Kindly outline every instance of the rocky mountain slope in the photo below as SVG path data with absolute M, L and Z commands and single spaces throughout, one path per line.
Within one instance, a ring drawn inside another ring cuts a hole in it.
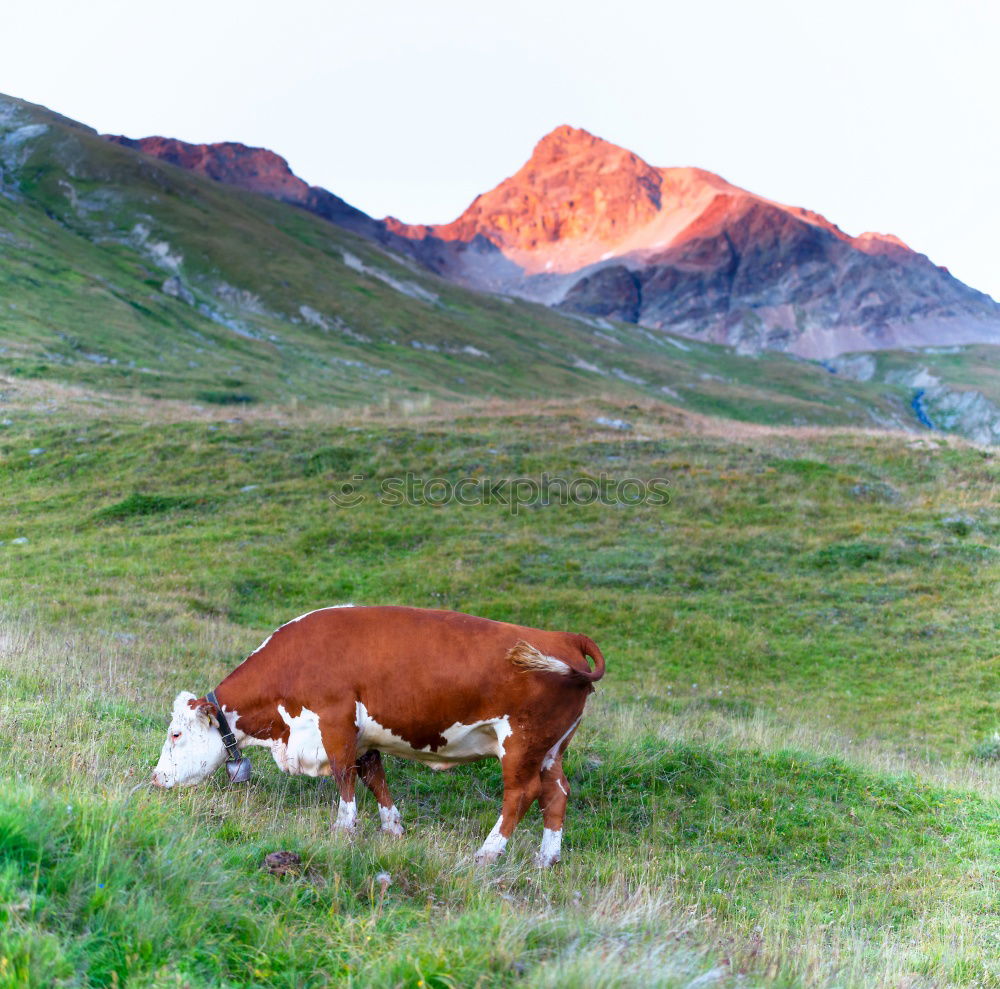
M 483 288 L 500 281 L 507 290 L 578 312 L 611 317 L 732 345 L 748 352 L 774 348 L 817 359 L 856 350 L 1000 340 L 1000 307 L 888 234 L 865 233 L 853 238 L 816 213 L 762 199 L 701 168 L 654 168 L 634 154 L 583 131 L 562 126 L 540 140 L 529 160 L 516 174 L 476 200 L 451 224 L 417 227 L 387 219 L 390 231 L 425 244 L 433 257 L 436 242 L 467 244 L 483 239 L 515 267 L 490 275 L 487 264 L 469 265 L 441 256 L 437 269 Z
M 576 128 L 562 126 L 544 137 L 520 171 L 474 201 L 458 219 L 441 225 L 409 225 L 391 217 L 376 222 L 324 190 L 307 186 L 272 152 L 229 143 L 201 147 L 165 138 L 108 138 L 213 178 L 298 205 L 414 259 L 443 277 L 469 287 L 521 297 L 582 314 L 612 318 L 732 346 L 747 354 L 774 349 L 812 358 L 829 358 L 845 352 L 915 346 L 1000 342 L 1000 307 L 891 235 L 868 232 L 853 238 L 817 213 L 763 199 L 701 168 L 654 168 L 633 153 Z

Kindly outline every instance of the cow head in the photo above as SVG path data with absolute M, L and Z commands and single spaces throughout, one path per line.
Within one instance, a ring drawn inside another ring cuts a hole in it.
M 220 733 L 216 707 L 204 698 L 199 699 L 192 693 L 184 691 L 178 694 L 174 702 L 168 734 L 152 776 L 152 783 L 168 789 L 176 785 L 194 785 L 205 780 L 226 761 L 227 752 Z

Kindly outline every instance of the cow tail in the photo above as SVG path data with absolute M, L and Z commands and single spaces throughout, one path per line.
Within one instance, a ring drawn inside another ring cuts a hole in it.
M 590 683 L 595 683 L 603 677 L 605 672 L 605 659 L 599 647 L 588 637 L 584 635 L 576 635 L 577 642 L 581 652 L 585 657 L 589 656 L 594 662 L 593 669 L 580 669 L 574 666 L 572 670 L 574 675 Z
M 605 660 L 600 650 L 592 640 L 582 635 L 570 636 L 569 640 L 576 645 L 583 657 L 589 656 L 594 659 L 594 668 L 591 670 L 585 661 L 575 663 L 544 654 L 525 640 L 518 640 L 508 652 L 506 658 L 514 665 L 524 670 L 558 674 L 585 683 L 592 684 L 603 677 L 605 670 Z

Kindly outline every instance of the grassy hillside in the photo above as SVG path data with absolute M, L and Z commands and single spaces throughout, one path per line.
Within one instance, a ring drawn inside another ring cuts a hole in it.
M 991 453 L 952 440 L 858 431 L 792 430 L 725 422 L 614 394 L 573 400 L 433 404 L 419 412 L 255 406 L 232 410 L 121 396 L 16 377 L 0 386 L 0 478 L 5 496 L 0 528 L 0 718 L 0 985 L 259 986 L 633 985 L 1000 986 L 996 768 L 969 756 L 998 726 L 995 594 L 998 565 L 997 465 Z M 485 762 L 442 775 L 392 759 L 387 769 L 409 833 L 398 844 L 374 834 L 374 804 L 362 796 L 363 834 L 351 843 L 328 836 L 332 789 L 322 781 L 287 778 L 260 752 L 250 786 L 155 793 L 143 785 L 160 745 L 171 698 L 178 689 L 207 690 L 275 625 L 312 607 L 346 600 L 445 607 L 591 634 L 608 654 L 609 672 L 568 755 L 571 796 L 564 863 L 548 874 L 530 867 L 540 825 L 533 811 L 498 867 L 476 870 L 470 857 L 498 812 L 498 768 Z M 384 505 L 378 485 L 409 470 L 416 478 L 666 477 L 667 505 L 470 505 Z M 281 880 L 259 869 L 264 855 L 280 848 L 300 852 L 307 871 Z M 360 504 L 341 508 L 330 499 L 353 477 Z
M 607 393 L 665 399 L 692 410 L 759 422 L 918 426 L 906 382 L 859 382 L 831 375 L 816 364 L 772 354 L 755 358 L 629 325 L 560 315 L 544 307 L 463 290 L 299 209 L 221 185 L 117 145 L 39 107 L 0 96 L 0 369 L 9 374 L 220 404 L 283 402 L 370 404 L 417 397 L 527 397 Z

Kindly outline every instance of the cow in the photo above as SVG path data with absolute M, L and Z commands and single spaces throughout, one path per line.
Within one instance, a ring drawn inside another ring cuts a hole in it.
M 398 837 L 403 833 L 400 815 L 388 788 L 380 752 L 415 760 L 439 771 L 491 756 L 500 759 L 504 789 L 501 815 L 474 857 L 477 863 L 491 863 L 502 854 L 514 829 L 537 798 L 543 813 L 543 838 L 535 863 L 545 868 L 560 860 L 563 823 L 570 788 L 562 766 L 563 755 L 581 721 L 587 698 L 606 671 L 601 649 L 587 636 L 532 628 L 449 611 L 404 607 L 339 605 L 310 612 L 279 627 L 212 691 L 200 698 L 187 691 L 176 695 L 169 731 L 151 781 L 160 788 L 198 784 L 228 760 L 231 779 L 247 779 L 250 765 L 240 751 L 249 746 L 268 747 L 277 765 L 286 773 L 334 777 L 340 794 L 334 830 L 351 833 L 357 825 L 355 785 L 358 774 L 377 799 L 382 831 Z

